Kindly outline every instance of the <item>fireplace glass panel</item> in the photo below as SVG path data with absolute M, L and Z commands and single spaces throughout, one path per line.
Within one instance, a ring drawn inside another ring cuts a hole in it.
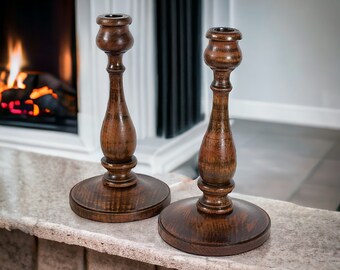
M 76 46 L 75 15 L 75 2 L 70 0 L 55 0 L 43 1 L 33 0 L 29 1 L 19 0 L 12 0 L 1 3 L 2 14 L 0 18 L 0 124 L 21 127 L 35 128 L 77 133 L 77 69 Z

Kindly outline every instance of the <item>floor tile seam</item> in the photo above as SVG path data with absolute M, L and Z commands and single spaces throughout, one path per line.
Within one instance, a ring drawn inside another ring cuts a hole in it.
M 331 153 L 330 152 L 332 151 L 330 151 L 325 158 L 325 159 L 335 161 L 340 161 L 340 157 L 336 158 L 328 157 Z M 335 140 L 335 143 L 331 150 L 333 151 L 336 147 L 340 146 L 340 140 Z
M 335 143 L 334 143 L 333 147 L 330 148 L 320 159 L 317 163 L 310 171 L 301 183 L 292 193 L 288 199 L 287 197 L 287 201 L 291 201 L 292 199 L 297 193 L 303 184 L 308 182 L 308 181 L 315 172 L 319 169 L 326 159 L 326 157 L 334 147 Z

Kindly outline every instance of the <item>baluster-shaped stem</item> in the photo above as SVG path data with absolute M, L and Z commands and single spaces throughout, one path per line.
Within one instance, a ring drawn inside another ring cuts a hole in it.
M 129 30 L 129 25 L 132 21 L 130 16 L 122 14 L 109 14 L 96 17 L 100 28 L 96 40 L 98 47 L 108 55 L 108 64 L 106 69 L 109 74 L 110 84 L 109 98 L 106 113 L 102 125 L 100 139 L 103 156 L 101 163 L 108 171 L 103 175 L 96 176 L 82 181 L 73 187 L 70 192 L 70 206 L 75 213 L 82 217 L 103 222 L 128 222 L 148 218 L 157 214 L 170 203 L 170 191 L 168 186 L 163 182 L 155 178 L 141 174 L 137 174 L 131 171 L 137 164 L 137 159 L 133 156 L 136 146 L 136 133 L 124 98 L 123 81 L 123 74 L 125 68 L 122 62 L 123 54 L 133 46 L 133 38 Z M 100 94 L 98 88 L 94 90 Z
M 108 186 L 113 187 L 128 187 L 136 184 L 137 176 L 130 170 L 137 165 L 137 161 L 133 154 L 136 147 L 136 132 L 128 111 L 124 96 L 123 83 L 123 74 L 125 68 L 122 62 L 122 55 L 133 46 L 133 38 L 129 30 L 129 25 L 131 22 L 131 17 L 117 14 L 113 16 L 112 14 L 97 17 L 97 23 L 101 26 L 97 36 L 97 46 L 108 55 L 108 61 L 107 70 L 110 80 L 110 92 L 106 114 L 102 125 L 101 134 L 101 146 L 104 156 L 102 159 L 102 164 L 108 171 L 103 177 L 103 183 Z
M 200 211 L 211 214 L 225 214 L 232 212 L 232 201 L 228 198 L 227 194 L 231 192 L 234 187 L 234 182 L 232 179 L 236 169 L 236 151 L 234 145 L 229 123 L 228 102 L 228 95 L 232 88 L 230 81 L 230 72 L 239 65 L 241 61 L 241 52 L 238 46 L 237 41 L 241 38 L 241 34 L 237 30 L 229 28 L 215 28 L 208 31 L 207 36 L 209 43 L 205 51 L 204 56 L 205 62 L 214 71 L 214 79 L 211 85 L 211 89 L 213 92 L 213 105 L 209 125 L 202 143 L 199 155 L 199 167 L 200 177 L 198 181 L 199 188 L 203 191 L 203 195 L 198 201 L 197 206 Z
M 181 200 L 173 203 L 161 212 L 159 219 L 159 234 L 167 243 L 183 251 L 199 255 L 214 256 L 232 255 L 248 251 L 262 245 L 270 236 L 270 218 L 264 210 L 253 204 L 239 199 L 232 199 L 227 196 L 234 187 L 233 177 L 236 169 L 236 152 L 229 123 L 228 104 L 228 95 L 232 88 L 230 81 L 230 73 L 241 63 L 241 52 L 237 41 L 241 39 L 241 33 L 236 29 L 220 27 L 210 29 L 205 36 L 210 40 L 204 54 L 205 63 L 213 70 L 214 78 L 210 87 L 213 92 L 213 103 L 210 121 L 199 152 L 199 168 L 200 176 L 198 180 L 198 186 L 204 194 L 200 197 L 195 197 Z

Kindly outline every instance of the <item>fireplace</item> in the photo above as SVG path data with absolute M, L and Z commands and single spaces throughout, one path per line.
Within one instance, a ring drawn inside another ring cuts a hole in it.
M 0 125 L 34 128 L 49 130 L 77 133 L 77 79 L 75 21 L 75 2 L 66 0 L 40 1 L 13 0 L 2 3 L 2 14 L 0 21 Z
M 77 90 L 77 106 L 76 110 L 77 128 L 77 133 L 65 132 L 56 132 L 52 129 L 24 128 L 0 124 L 0 147 L 4 146 L 24 150 L 65 157 L 98 162 L 102 156 L 99 137 L 108 99 L 109 81 L 105 67 L 107 63 L 107 57 L 97 47 L 95 41 L 98 30 L 96 20 L 97 14 L 112 13 L 123 13 L 131 15 L 133 21 L 130 28 L 135 40 L 133 47 L 124 57 L 124 64 L 126 68 L 124 75 L 124 91 L 130 114 L 135 126 L 138 141 L 135 154 L 138 159 L 137 172 L 149 174 L 169 172 L 185 162 L 196 154 L 206 128 L 207 121 L 202 121 L 187 131 L 170 139 L 157 136 L 157 105 L 157 79 L 155 6 L 155 0 L 107 0 L 103 1 L 91 0 L 75 0 L 75 24 L 77 61 L 72 60 L 73 64 L 77 63 L 73 76 L 78 75 L 67 85 Z M 62 76 L 45 69 L 39 71 L 34 67 L 23 66 L 21 71 L 34 75 L 35 72 L 51 74 L 59 80 L 65 82 Z M 210 101 L 209 92 L 205 86 L 201 96 L 202 113 L 210 111 Z M 28 43 L 21 36 L 22 48 L 25 57 L 29 52 Z M 202 80 L 210 84 L 210 69 L 202 73 Z M 46 4 L 52 1 L 41 1 L 36 0 L 27 2 L 32 3 L 37 2 Z M 3 65 L 8 74 L 6 50 L 6 58 Z M 59 18 L 66 19 L 70 15 L 64 14 Z M 202 33 L 202 41 L 206 46 L 206 41 Z M 39 8 L 39 13 L 44 12 L 44 8 Z M 49 88 L 59 95 L 51 85 Z M 5 38 L 0 37 L 0 42 Z M 207 29 L 206 25 L 203 29 Z

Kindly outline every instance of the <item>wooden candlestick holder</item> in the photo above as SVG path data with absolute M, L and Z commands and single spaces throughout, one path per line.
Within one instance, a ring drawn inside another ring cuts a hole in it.
M 89 219 L 102 222 L 126 222 L 145 219 L 158 214 L 162 209 L 170 203 L 170 189 L 166 184 L 159 180 L 149 176 L 135 173 L 130 170 L 137 165 L 137 160 L 133 155 L 136 145 L 136 133 L 125 102 L 123 87 L 123 73 L 125 68 L 122 62 L 122 55 L 133 46 L 133 38 L 129 30 L 129 25 L 132 21 L 130 16 L 119 14 L 110 14 L 97 17 L 97 23 L 101 26 L 96 39 L 98 47 L 108 55 L 108 63 L 107 70 L 110 80 L 110 93 L 108 105 L 101 131 L 101 146 L 104 156 L 101 161 L 103 166 L 108 172 L 103 175 L 84 180 L 73 187 L 70 192 L 69 199 L 71 208 L 77 215 Z
M 198 180 L 198 187 L 203 191 L 203 196 L 181 200 L 172 204 L 162 211 L 159 217 L 159 234 L 167 243 L 176 248 L 189 253 L 210 256 L 219 256 L 239 254 L 253 249 L 261 245 L 270 237 L 270 218 L 264 210 L 255 205 L 245 201 L 237 199 L 232 200 L 227 196 L 234 188 L 233 178 L 236 168 L 236 153 L 230 128 L 228 110 L 228 95 L 232 88 L 230 81 L 230 72 L 240 64 L 242 58 L 238 43 L 241 38 L 241 34 L 238 30 L 230 28 L 210 28 L 206 35 L 209 42 L 204 54 L 205 63 L 214 71 L 214 79 L 211 85 L 213 93 L 213 106 L 209 125 L 201 146 L 199 156 L 199 168 L 200 176 Z

